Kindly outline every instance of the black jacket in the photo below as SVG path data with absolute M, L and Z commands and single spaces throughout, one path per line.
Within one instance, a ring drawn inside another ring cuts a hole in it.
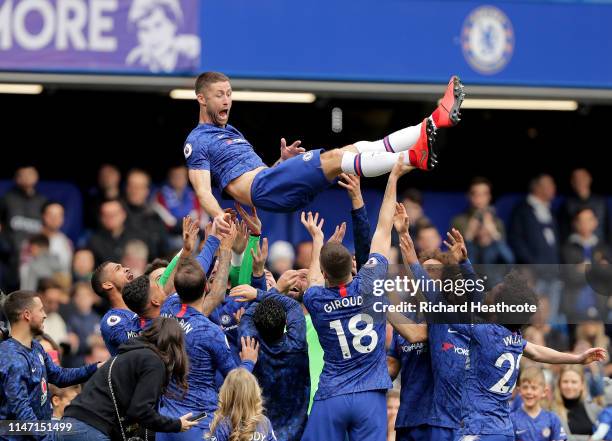
M 112 379 L 114 391 L 121 417 L 125 419 L 123 423 L 124 429 L 130 424 L 137 423 L 152 431 L 159 432 L 178 432 L 182 429 L 180 420 L 160 415 L 156 410 L 166 376 L 164 364 L 157 354 L 137 339 L 120 346 L 118 355 L 112 371 Z M 90 379 L 84 386 L 82 393 L 75 398 L 65 411 L 64 416 L 77 419 L 93 427 L 110 436 L 119 432 L 119 426 L 107 379 L 112 358 L 104 364 Z

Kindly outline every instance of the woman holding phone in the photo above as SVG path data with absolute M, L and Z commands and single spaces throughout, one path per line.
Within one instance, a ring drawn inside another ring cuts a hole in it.
M 172 378 L 186 390 L 187 386 L 188 359 L 185 352 L 183 332 L 176 319 L 160 317 L 156 319 L 140 335 L 120 347 L 118 355 L 104 364 L 90 379 L 84 386 L 83 390 L 65 410 L 63 422 L 72 424 L 71 430 L 63 433 L 58 433 L 57 440 L 108 441 L 115 438 L 125 440 L 136 434 L 153 441 L 155 432 L 179 432 L 188 430 L 198 423 L 191 420 L 192 414 L 183 415 L 179 420 L 160 415 L 157 411 L 158 401 Z

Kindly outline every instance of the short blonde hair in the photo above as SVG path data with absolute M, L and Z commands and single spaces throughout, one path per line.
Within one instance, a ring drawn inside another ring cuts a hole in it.
M 518 382 L 519 386 L 524 382 L 537 383 L 539 382 L 544 388 L 548 384 L 546 383 L 545 376 L 541 368 L 533 366 L 531 366 L 521 370 L 519 380 Z

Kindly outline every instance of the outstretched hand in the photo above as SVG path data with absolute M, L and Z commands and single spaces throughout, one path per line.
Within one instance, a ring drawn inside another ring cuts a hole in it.
M 450 252 L 456 260 L 460 263 L 468 259 L 468 255 L 467 248 L 463 237 L 460 232 L 456 228 L 452 228 L 450 232 L 447 232 L 448 241 L 444 241 L 444 244 L 448 247 Z
M 419 262 L 415 247 L 412 239 L 408 231 L 400 235 L 400 247 L 403 259 L 405 264 L 414 264 Z
M 254 338 L 250 337 L 246 337 L 242 336 L 241 339 L 241 343 L 242 349 L 240 353 L 240 357 L 243 361 L 247 360 L 251 361 L 255 364 L 257 362 L 259 347 L 259 343 Z
M 401 235 L 408 232 L 409 228 L 409 220 L 407 212 L 404 205 L 401 203 L 396 203 L 395 212 L 393 219 L 394 226 L 398 234 Z
M 246 224 L 248 228 L 251 235 L 257 236 L 261 235 L 262 224 L 257 214 L 257 211 L 255 207 L 251 207 L 251 214 L 249 215 L 239 203 L 236 203 L 235 206 L 242 219 Z
M 229 296 L 235 298 L 235 301 L 240 303 L 254 301 L 257 297 L 257 289 L 247 284 L 242 284 L 244 285 L 239 285 L 231 289 Z
M 406 158 L 407 153 L 400 153 L 397 161 L 391 171 L 390 176 L 397 178 L 402 176 L 415 169 L 415 167 L 410 165 L 406 163 L 405 156 Z
M 232 246 L 232 250 L 235 254 L 240 255 L 245 251 L 247 245 L 248 239 L 248 231 L 246 223 L 243 219 L 241 222 L 236 221 L 237 228 L 237 232 L 236 237 Z
M 346 189 L 350 197 L 353 209 L 361 208 L 364 204 L 363 198 L 360 187 L 360 178 L 359 176 L 343 173 L 339 175 L 340 179 L 338 181 L 338 185 Z
M 223 250 L 231 251 L 233 245 L 237 235 L 237 228 L 236 223 L 230 222 L 230 229 L 228 233 L 221 238 L 219 248 Z
M 344 238 L 346 231 L 346 222 L 342 222 L 339 226 L 336 226 L 334 233 L 329 239 L 328 242 L 336 242 L 341 244 Z
M 302 276 L 299 270 L 286 270 L 278 280 L 276 284 L 276 289 L 281 293 L 287 293 L 298 284 Z
M 603 348 L 596 347 L 598 348 L 591 348 L 579 355 L 580 363 L 584 365 L 590 364 L 595 361 L 604 361 L 608 355 L 606 350 Z
M 281 138 L 280 149 L 280 154 L 283 161 L 303 153 L 306 151 L 304 148 L 300 147 L 301 141 L 299 140 L 288 146 L 285 138 Z
M 301 222 L 305 227 L 313 239 L 314 240 L 318 240 L 322 243 L 324 239 L 324 235 L 322 229 L 324 223 L 324 219 L 322 217 L 319 223 L 319 216 L 318 212 L 313 215 L 312 212 L 308 212 L 307 216 L 305 212 L 301 212 Z
M 256 247 L 251 248 L 250 252 L 252 257 L 252 275 L 255 277 L 260 277 L 264 275 L 265 263 L 267 259 L 268 255 L 268 242 L 267 238 L 263 238 L 261 245 L 258 242 Z
M 195 248 L 197 239 L 198 238 L 199 228 L 198 222 L 194 221 L 190 216 L 185 216 L 183 219 L 183 228 L 182 232 L 183 242 L 183 251 L 187 254 L 192 254 Z

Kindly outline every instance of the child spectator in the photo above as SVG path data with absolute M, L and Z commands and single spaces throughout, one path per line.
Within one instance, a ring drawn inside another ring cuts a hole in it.
M 522 406 L 511 414 L 511 418 L 514 428 L 517 441 L 556 441 L 567 440 L 567 436 L 559 418 L 556 414 L 542 408 L 541 403 L 545 400 L 547 388 L 544 375 L 541 369 L 537 367 L 529 367 L 522 370 L 520 376 L 518 386 L 519 393 L 522 401 Z
M 219 392 L 219 405 L 210 427 L 210 432 L 205 439 L 213 439 L 217 441 L 244 440 L 277 441 L 269 419 L 263 413 L 263 405 L 260 388 L 255 377 L 244 368 L 236 368 L 228 374 Z
M 53 409 L 52 420 L 57 421 L 61 420 L 64 414 L 64 410 L 81 391 L 81 386 L 79 385 L 70 386 L 65 388 L 60 388 L 52 384 L 49 384 L 49 389 L 51 396 L 51 401 Z

